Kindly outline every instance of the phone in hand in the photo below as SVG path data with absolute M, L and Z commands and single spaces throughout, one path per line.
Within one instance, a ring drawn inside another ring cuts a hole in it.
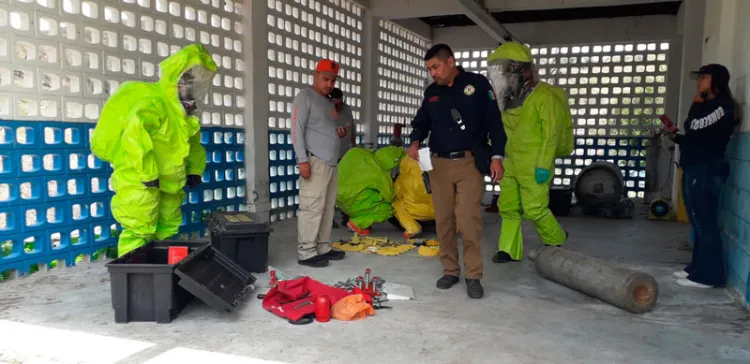
M 676 125 L 671 119 L 668 115 L 665 114 L 660 116 L 660 119 L 665 130 L 673 133 L 678 131 L 678 129 Z

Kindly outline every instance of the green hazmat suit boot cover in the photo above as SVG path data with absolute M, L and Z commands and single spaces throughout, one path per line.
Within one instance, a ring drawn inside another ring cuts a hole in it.
M 574 149 L 573 125 L 566 92 L 545 82 L 539 82 L 519 103 L 504 110 L 501 102 L 502 120 L 508 138 L 504 162 L 505 174 L 500 183 L 501 193 L 497 203 L 502 220 L 501 234 L 499 240 L 499 250 L 508 253 L 513 260 L 520 260 L 523 255 L 523 241 L 521 233 L 522 215 L 533 223 L 542 241 L 550 245 L 562 245 L 566 239 L 566 234 L 548 208 L 551 177 L 541 183 L 536 180 L 537 169 L 554 172 L 554 159 L 570 155 Z M 488 58 L 488 75 L 494 84 L 511 84 L 510 76 L 501 75 L 500 67 L 493 68 L 492 64 L 501 64 L 507 60 L 533 64 L 530 48 L 515 42 L 506 42 L 495 50 Z M 497 88 L 499 100 L 502 96 L 502 91 Z
M 351 222 L 360 229 L 369 229 L 373 224 L 386 221 L 394 215 L 391 204 L 395 198 L 395 188 L 389 173 L 391 169 L 396 167 L 405 153 L 405 149 L 397 147 L 387 147 L 380 149 L 376 152 L 363 148 L 352 148 L 344 156 L 338 164 L 338 173 L 337 206 L 349 217 Z
M 179 96 L 178 85 L 184 73 L 189 72 L 203 75 L 203 82 L 210 86 L 211 77 L 216 73 L 217 66 L 203 46 L 197 44 L 185 47 L 160 63 L 160 79 L 156 82 L 127 81 L 123 83 L 105 104 L 91 138 L 91 149 L 93 154 L 113 166 L 112 185 L 115 192 L 111 205 L 113 216 L 123 227 L 118 244 L 118 256 L 123 255 L 154 239 L 160 240 L 167 239 L 177 234 L 182 219 L 181 206 L 185 198 L 184 186 L 188 175 L 202 175 L 206 166 L 206 152 L 201 143 L 199 117 L 187 115 Z M 202 102 L 202 98 L 195 97 L 195 101 Z M 145 182 L 152 182 L 149 188 Z

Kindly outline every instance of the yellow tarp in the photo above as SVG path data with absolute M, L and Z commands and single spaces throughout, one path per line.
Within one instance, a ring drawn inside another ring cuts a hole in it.
M 400 255 L 417 247 L 412 244 L 408 244 L 391 241 L 386 237 L 375 237 L 361 236 L 355 233 L 350 242 L 337 242 L 333 243 L 333 247 L 346 251 L 354 252 L 358 252 L 370 254 L 376 254 L 386 256 L 393 256 Z
M 396 256 L 417 248 L 414 244 L 415 240 L 410 239 L 403 243 L 389 240 L 387 237 L 373 237 L 361 236 L 355 233 L 350 242 L 337 242 L 333 243 L 333 247 L 344 251 L 355 252 L 359 252 L 369 254 L 376 254 L 386 256 Z M 434 240 L 427 240 L 424 246 L 419 247 L 418 253 L 423 256 L 428 256 L 430 257 L 439 255 L 439 243 Z

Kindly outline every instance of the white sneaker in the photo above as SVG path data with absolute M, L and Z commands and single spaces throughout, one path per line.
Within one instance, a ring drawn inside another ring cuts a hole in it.
M 685 278 L 686 279 L 678 279 L 676 283 L 681 286 L 685 287 L 698 288 L 713 288 L 713 286 L 698 283 Z
M 686 279 L 689 275 L 686 271 L 682 270 L 680 271 L 676 271 L 672 273 L 672 275 L 674 278 L 681 279 Z

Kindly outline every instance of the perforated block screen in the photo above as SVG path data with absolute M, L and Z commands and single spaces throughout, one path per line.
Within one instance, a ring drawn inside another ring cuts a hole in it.
M 244 122 L 244 63 L 242 17 L 240 4 L 231 0 L 196 0 L 190 1 L 142 0 L 0 0 L 0 246 L 0 273 L 12 269 L 27 273 L 40 264 L 74 264 L 76 260 L 99 249 L 116 244 L 119 228 L 110 214 L 111 184 L 110 179 L 111 167 L 90 154 L 89 143 L 90 134 L 108 97 L 125 81 L 157 81 L 159 76 L 158 63 L 189 43 L 204 43 L 219 67 L 209 93 L 201 106 L 202 142 L 207 150 L 208 165 L 201 187 L 190 191 L 183 206 L 182 239 L 205 234 L 204 215 L 216 209 L 245 209 Z
M 393 133 L 393 124 L 399 124 L 406 125 L 401 132 L 405 143 L 409 143 L 410 124 L 422 101 L 428 77 L 425 65 L 424 56 L 430 45 L 428 40 L 388 20 L 379 20 L 377 76 L 378 80 L 377 90 L 378 102 L 377 112 L 378 134 L 378 145 L 383 146 L 388 144 Z
M 575 125 L 576 149 L 570 157 L 557 159 L 553 185 L 570 185 L 575 177 L 584 167 L 597 160 L 606 160 L 617 164 L 623 171 L 628 197 L 644 197 L 646 170 L 646 153 L 648 146 L 647 128 L 660 126 L 659 117 L 664 111 L 667 88 L 667 70 L 669 42 L 624 42 L 607 44 L 532 46 L 532 50 L 541 80 L 565 89 L 569 95 L 569 102 Z M 465 69 L 486 74 L 486 59 L 491 49 L 456 52 L 458 61 Z M 499 189 L 487 182 L 487 191 Z
M 363 9 L 351 2 L 343 0 L 322 1 L 306 0 L 267 0 L 268 12 L 267 16 L 269 76 L 268 92 L 270 97 L 269 106 L 269 166 L 271 205 L 271 220 L 276 221 L 294 217 L 299 204 L 299 174 L 290 136 L 292 101 L 301 89 L 312 85 L 313 72 L 318 60 L 329 58 L 341 64 L 340 78 L 335 85 L 343 91 L 346 102 L 352 109 L 358 132 L 365 132 L 361 122 L 362 94 L 362 49 Z

